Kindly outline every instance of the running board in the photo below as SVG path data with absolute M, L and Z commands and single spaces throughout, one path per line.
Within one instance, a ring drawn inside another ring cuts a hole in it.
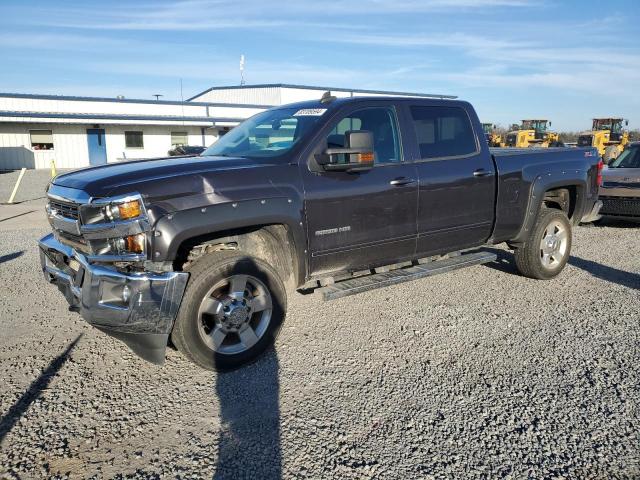
M 489 252 L 473 252 L 427 263 L 376 274 L 369 275 L 341 281 L 334 284 L 319 288 L 315 291 L 322 295 L 323 300 L 327 301 L 360 293 L 371 290 L 448 272 L 466 267 L 487 263 L 497 259 L 497 254 Z

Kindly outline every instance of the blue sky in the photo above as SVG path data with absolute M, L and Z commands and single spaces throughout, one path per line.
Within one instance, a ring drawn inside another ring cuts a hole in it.
M 483 120 L 505 125 L 527 117 L 551 118 L 554 129 L 577 130 L 588 128 L 593 116 L 617 115 L 630 119 L 630 128 L 640 128 L 640 6 L 637 1 L 467 0 L 358 0 L 337 0 L 272 2 L 256 0 L 100 1 L 1 1 L 0 14 L 4 19 L 0 39 L 0 91 L 9 92 L 150 98 L 155 93 L 163 94 L 165 99 L 180 99 L 180 77 L 186 98 L 211 86 L 239 84 L 239 55 L 246 55 L 245 72 L 247 83 L 285 83 L 453 94 L 472 102 Z

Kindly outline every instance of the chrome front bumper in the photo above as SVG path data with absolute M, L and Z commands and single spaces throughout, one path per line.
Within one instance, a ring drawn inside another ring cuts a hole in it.
M 106 266 L 89 263 L 87 257 L 70 247 L 59 242 L 52 233 L 39 240 L 39 245 L 42 270 L 47 281 L 56 284 L 67 300 L 73 310 L 78 311 L 87 322 L 106 333 L 123 341 L 137 354 L 147 360 L 157 364 L 164 363 L 165 348 L 187 284 L 188 274 L 183 272 L 153 273 L 149 272 L 124 274 Z

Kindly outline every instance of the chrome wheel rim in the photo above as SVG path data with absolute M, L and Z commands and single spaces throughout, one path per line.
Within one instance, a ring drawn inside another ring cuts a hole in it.
M 568 239 L 568 232 L 564 224 L 557 220 L 553 220 L 544 230 L 540 244 L 540 257 L 542 265 L 546 268 L 551 269 L 556 268 L 563 260 L 567 253 Z
M 273 306 L 271 294 L 263 282 L 253 276 L 245 275 L 233 275 L 215 284 L 204 297 L 200 305 L 198 313 L 198 330 L 201 338 L 210 349 L 217 353 L 231 355 L 242 353 L 253 347 L 264 335 L 271 321 Z

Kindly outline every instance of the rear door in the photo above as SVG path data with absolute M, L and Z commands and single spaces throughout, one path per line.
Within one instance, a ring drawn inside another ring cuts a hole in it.
M 418 173 L 419 189 L 417 231 L 417 255 L 444 253 L 482 244 L 490 237 L 494 219 L 495 175 L 493 162 L 481 132 L 476 132 L 472 126 L 478 123 L 474 112 L 463 103 L 452 103 L 419 101 L 406 103 L 405 115 L 413 133 L 406 143 L 412 145 L 411 154 Z
M 380 101 L 368 103 L 359 102 L 348 106 L 332 119 L 321 133 L 321 139 L 312 154 L 320 153 L 329 146 L 336 148 L 344 146 L 344 133 L 349 130 L 369 130 L 374 134 L 375 164 L 371 170 L 356 173 L 342 172 L 328 172 L 302 165 L 309 249 L 309 270 L 315 276 L 340 271 L 352 271 L 395 262 L 413 257 L 415 251 L 417 202 L 417 173 L 414 164 L 404 162 L 397 111 L 393 103 Z

